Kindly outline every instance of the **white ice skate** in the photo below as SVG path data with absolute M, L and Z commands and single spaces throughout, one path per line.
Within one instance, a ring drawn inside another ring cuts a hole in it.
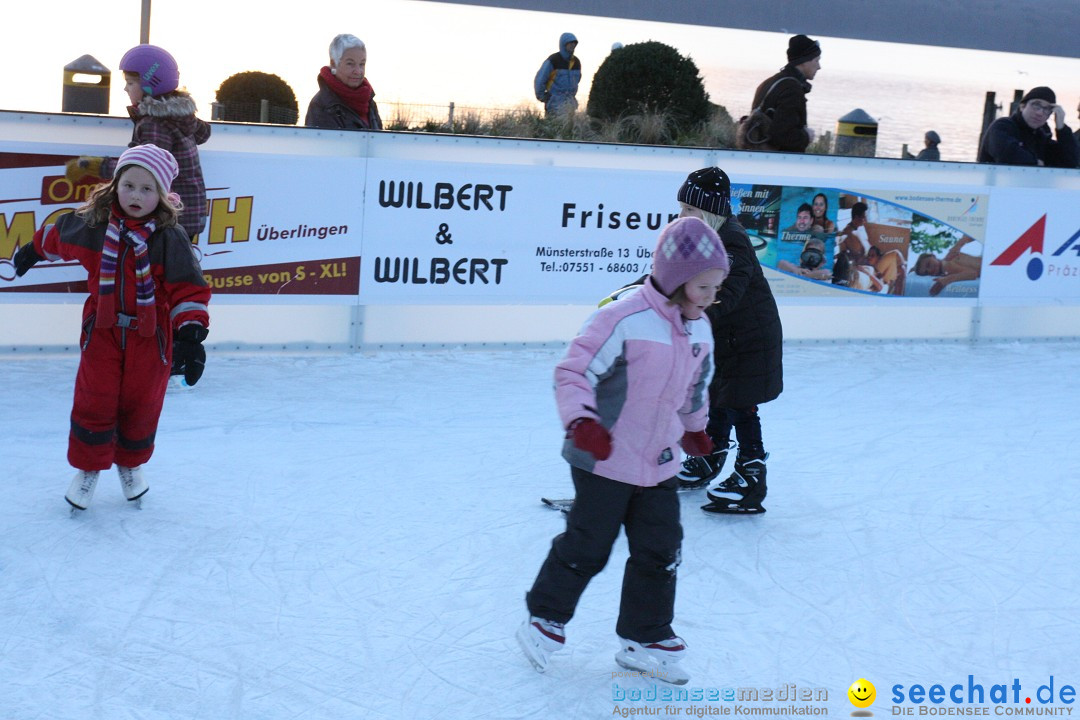
M 618 665 L 629 670 L 640 672 L 644 675 L 670 684 L 683 685 L 689 681 L 689 674 L 678 664 L 685 655 L 686 649 L 685 642 L 676 635 L 666 640 L 643 644 L 619 637 L 622 649 L 616 654 L 615 659 Z
M 85 510 L 91 502 L 99 476 L 99 471 L 92 471 L 80 470 L 75 475 L 65 495 L 65 499 L 73 508 L 72 512 Z
M 137 507 L 141 507 L 141 498 L 148 490 L 148 486 L 142 474 L 141 466 L 131 467 L 116 465 L 125 497 L 129 501 L 135 502 Z
M 519 628 L 516 634 L 517 639 L 527 658 L 537 671 L 542 673 L 546 670 L 551 654 L 563 648 L 565 643 L 564 624 L 552 622 L 535 616 L 530 616 Z

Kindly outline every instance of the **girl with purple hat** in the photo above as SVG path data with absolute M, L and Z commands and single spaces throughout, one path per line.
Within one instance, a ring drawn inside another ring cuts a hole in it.
M 622 598 L 616 629 L 621 649 L 616 656 L 617 664 L 680 685 L 690 679 L 679 663 L 686 647 L 671 627 L 682 536 L 676 478 L 682 450 L 694 455 L 707 455 L 713 446 L 705 431 L 708 409 L 708 388 L 713 369 L 712 334 L 705 310 L 712 304 L 728 272 L 729 259 L 716 233 L 699 218 L 680 218 L 663 229 L 653 259 L 653 272 L 638 290 L 597 310 L 587 321 L 555 370 L 556 402 L 566 437 L 562 455 L 570 465 L 576 493 L 564 533 L 556 537 L 526 600 L 529 615 L 516 635 L 529 661 L 542 673 L 552 653 L 565 646 L 564 629 L 589 581 L 603 569 L 621 529 L 625 528 L 631 554 L 623 575 Z

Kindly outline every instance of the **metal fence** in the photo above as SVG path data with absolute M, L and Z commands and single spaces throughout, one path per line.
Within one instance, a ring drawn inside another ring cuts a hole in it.
M 466 106 L 460 106 L 453 102 L 443 105 L 393 102 L 379 102 L 380 112 L 385 130 L 406 130 L 419 129 L 435 131 L 456 132 L 468 125 L 489 124 L 496 118 L 514 111 L 514 108 L 497 108 Z

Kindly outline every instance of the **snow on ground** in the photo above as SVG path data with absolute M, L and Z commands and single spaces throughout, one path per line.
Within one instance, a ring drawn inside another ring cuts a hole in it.
M 114 472 L 104 474 L 89 512 L 71 519 L 62 496 L 73 473 L 64 457 L 76 357 L 4 359 L 0 439 L 4 502 L 0 508 L 0 716 L 5 720 L 71 719 L 604 718 L 630 708 L 686 717 L 734 708 L 812 708 L 848 717 L 847 686 L 862 677 L 877 685 L 876 716 L 893 714 L 892 686 L 943 684 L 1021 684 L 1019 707 L 1054 675 L 1055 689 L 1080 683 L 1076 527 L 1080 344 L 795 344 L 785 357 L 787 391 L 762 411 L 770 458 L 767 515 L 719 518 L 700 513 L 701 493 L 683 496 L 685 538 L 675 625 L 691 646 L 686 664 L 703 698 L 672 702 L 617 701 L 619 694 L 665 690 L 652 679 L 616 677 L 614 627 L 626 541 L 586 592 L 568 631 L 568 647 L 541 676 L 521 657 L 512 634 L 525 615 L 523 597 L 563 519 L 538 505 L 540 495 L 567 495 L 571 486 L 550 388 L 557 351 L 390 353 L 371 356 L 212 355 L 204 380 L 191 393 L 169 394 L 148 476 L 151 489 L 140 512 L 124 501 Z M 741 703 L 707 699 L 724 688 L 791 688 L 828 694 L 818 703 Z

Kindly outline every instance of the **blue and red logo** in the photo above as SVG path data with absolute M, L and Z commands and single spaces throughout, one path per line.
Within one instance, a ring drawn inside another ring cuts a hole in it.
M 1026 269 L 1026 273 L 1029 279 L 1033 281 L 1037 280 L 1044 274 L 1045 266 L 1042 258 L 1047 215 L 1045 213 L 1028 229 L 996 258 L 989 264 L 995 266 L 1010 266 L 1027 253 L 1030 254 Z M 1057 258 L 1070 249 L 1080 259 L 1080 228 L 1064 244 L 1050 255 Z

